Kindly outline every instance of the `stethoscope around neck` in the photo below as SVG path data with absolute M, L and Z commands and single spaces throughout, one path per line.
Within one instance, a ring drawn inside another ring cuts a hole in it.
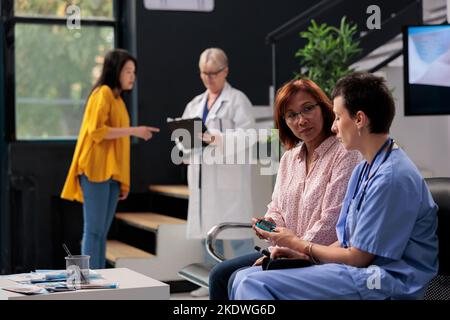
M 360 210 L 362 205 L 368 184 L 372 177 L 376 174 L 379 169 L 388 158 L 393 150 L 395 143 L 394 139 L 388 138 L 378 151 L 375 156 L 371 164 L 366 162 L 358 177 L 358 182 L 355 189 L 353 194 L 352 201 L 353 202 L 355 198 L 358 193 L 360 184 L 364 178 L 367 169 L 368 170 L 367 174 L 367 178 L 362 187 L 363 188 L 361 197 L 359 198 L 358 203 L 356 209 L 358 211 Z M 372 174 L 370 174 L 371 169 L 377 158 L 387 146 L 389 144 L 388 149 L 383 158 L 381 162 Z
M 359 212 L 361 208 L 369 181 L 373 178 L 379 169 L 388 158 L 393 150 L 395 145 L 395 141 L 389 137 L 387 140 L 378 151 L 373 159 L 372 163 L 370 164 L 366 162 L 359 175 L 357 184 L 353 194 L 350 206 L 353 207 L 355 199 L 357 195 L 360 188 L 360 184 L 361 184 L 367 170 L 367 178 L 364 183 L 362 187 L 362 191 L 361 195 L 358 200 L 356 208 L 356 212 Z M 389 144 L 388 150 L 386 152 L 381 162 L 372 174 L 370 174 L 371 169 L 373 165 L 378 157 L 387 146 Z M 352 233 L 347 236 L 351 237 L 353 233 L 355 227 L 355 223 L 356 217 L 353 217 L 352 226 L 353 224 Z M 348 219 L 348 214 L 346 220 Z M 347 239 L 350 241 L 350 238 Z M 346 222 L 345 225 L 348 223 Z M 347 229 L 347 227 L 344 228 Z

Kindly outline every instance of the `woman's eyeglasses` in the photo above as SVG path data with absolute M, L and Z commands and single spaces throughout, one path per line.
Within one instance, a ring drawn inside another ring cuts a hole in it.
M 319 103 L 315 103 L 317 104 L 308 104 L 303 107 L 301 111 L 297 112 L 290 112 L 292 111 L 287 112 L 284 116 L 285 121 L 290 124 L 294 123 L 298 118 L 301 115 L 306 118 L 312 117 L 311 116 L 312 114 L 315 108 L 315 107 L 319 105 Z
M 206 72 L 200 71 L 200 73 L 202 76 L 209 77 L 215 77 L 223 71 L 226 67 L 223 67 L 214 72 Z

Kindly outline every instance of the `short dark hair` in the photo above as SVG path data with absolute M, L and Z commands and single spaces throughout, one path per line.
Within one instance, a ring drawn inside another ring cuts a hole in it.
M 299 92 L 306 92 L 312 96 L 320 106 L 322 112 L 323 122 L 323 132 L 327 137 L 334 134 L 331 130 L 335 117 L 332 109 L 332 105 L 331 101 L 321 88 L 314 82 L 308 79 L 300 79 L 298 80 L 292 80 L 283 85 L 277 92 L 274 111 L 274 118 L 275 126 L 279 131 L 280 140 L 285 147 L 288 150 L 296 146 L 300 141 L 289 128 L 284 120 L 284 116 L 290 103 L 295 94 Z
M 369 73 L 361 72 L 356 72 L 340 79 L 337 83 L 332 93 L 332 100 L 339 96 L 343 98 L 345 106 L 353 118 L 359 110 L 364 112 L 370 120 L 370 124 L 369 129 L 371 133 L 388 133 L 395 114 L 395 104 L 391 93 L 388 88 L 384 79 Z
M 108 52 L 105 56 L 101 75 L 95 84 L 92 91 L 99 87 L 104 85 L 110 86 L 111 90 L 117 89 L 121 89 L 120 78 L 120 74 L 125 64 L 129 61 L 133 61 L 137 69 L 137 62 L 135 58 L 124 49 L 115 49 Z

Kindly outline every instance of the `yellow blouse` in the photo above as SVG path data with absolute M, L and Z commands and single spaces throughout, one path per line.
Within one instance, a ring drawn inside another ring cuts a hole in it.
M 102 182 L 111 178 L 119 182 L 121 187 L 121 192 L 129 192 L 130 188 L 130 137 L 125 137 L 107 140 L 104 138 L 110 128 L 119 127 L 129 127 L 130 123 L 128 112 L 121 97 L 115 97 L 113 92 L 108 86 L 104 85 L 93 91 L 88 100 L 73 158 L 66 181 L 61 194 L 61 198 L 83 202 L 83 196 L 81 187 L 79 181 L 79 175 L 85 174 L 90 182 Z

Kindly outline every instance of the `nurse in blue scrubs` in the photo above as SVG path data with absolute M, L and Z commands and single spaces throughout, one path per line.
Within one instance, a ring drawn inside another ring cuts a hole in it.
M 355 73 L 339 80 L 333 93 L 335 118 L 333 129 L 346 149 L 359 151 L 365 160 L 356 167 L 350 180 L 336 229 L 338 241 L 330 246 L 323 246 L 299 239 L 293 232 L 284 228 L 276 228 L 274 233 L 258 229 L 263 236 L 271 239 L 277 246 L 271 253 L 272 258 L 285 258 L 308 259 L 314 263 L 311 267 L 264 271 L 259 266 L 238 270 L 230 287 L 230 298 L 235 299 L 419 299 L 423 297 L 427 285 L 438 271 L 438 243 L 436 234 L 437 222 L 437 207 L 419 171 L 403 150 L 388 135 L 395 112 L 394 100 L 383 79 L 367 73 Z

